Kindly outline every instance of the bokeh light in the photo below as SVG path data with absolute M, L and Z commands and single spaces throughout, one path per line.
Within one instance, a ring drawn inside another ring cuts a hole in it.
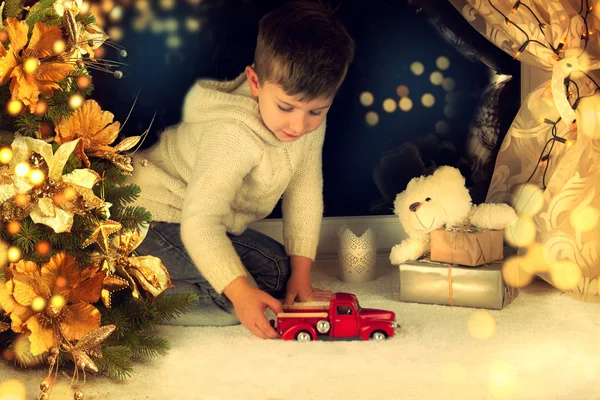
M 449 118 L 454 118 L 457 114 L 457 110 L 456 106 L 452 105 L 453 104 L 449 104 L 444 107 L 444 115 L 448 117 Z
M 28 74 L 33 74 L 37 69 L 40 64 L 40 61 L 36 58 L 31 58 L 31 57 L 24 60 L 23 65 L 23 70 Z
M 122 7 L 120 6 L 116 6 L 110 11 L 109 18 L 114 22 L 119 22 L 123 18 L 124 12 Z
M 56 279 L 55 286 L 58 288 L 62 288 L 66 287 L 67 283 L 68 283 L 66 278 L 62 276 L 58 276 Z
M 455 80 L 452 78 L 444 78 L 442 82 L 442 86 L 445 91 L 450 92 L 454 90 L 455 90 L 456 86 Z
M 441 56 L 436 59 L 436 65 L 438 69 L 443 70 L 447 70 L 450 66 L 450 60 L 445 56 Z
M 409 96 L 410 92 L 409 88 L 405 85 L 400 85 L 396 88 L 396 92 L 397 94 L 400 98 Z
M 593 230 L 598 227 L 598 222 L 600 218 L 600 211 L 592 206 L 584 206 L 582 207 L 578 207 L 573 210 L 570 215 L 570 222 L 572 227 L 577 230 L 583 232 L 588 232 Z
M 412 63 L 410 67 L 411 72 L 415 75 L 418 76 L 422 75 L 424 72 L 424 66 L 421 62 L 417 61 L 416 61 Z
M 379 120 L 379 115 L 374 111 L 370 111 L 366 113 L 365 119 L 368 125 L 370 126 L 374 126 L 378 124 Z
M 46 241 L 41 241 L 36 244 L 35 248 L 37 253 L 42 256 L 48 255 L 50 253 L 51 247 L 50 242 Z
M 443 121 L 438 121 L 435 125 L 435 129 L 437 133 L 441 134 L 445 134 L 449 132 L 449 126 L 447 122 Z
M 124 37 L 124 34 L 123 29 L 117 26 L 113 26 L 111 27 L 110 27 L 107 33 L 111 40 L 117 42 L 121 41 Z
M 426 93 L 422 96 L 421 100 L 423 105 L 428 108 L 433 107 L 433 106 L 435 103 L 435 98 L 432 94 L 428 93 Z
M 489 312 L 485 311 L 476 311 L 471 314 L 468 320 L 467 324 L 467 328 L 469 333 L 473 338 L 481 340 L 487 339 L 491 337 L 494 333 L 496 329 L 496 322 L 493 316 Z
M 77 93 L 75 94 L 73 94 L 69 99 L 69 106 L 74 109 L 76 109 L 80 107 L 84 102 L 84 98 L 81 94 Z
M 13 153 L 12 154 L 12 149 L 8 147 L 4 147 L 0 148 L 0 163 L 4 164 L 8 164 L 12 159 Z
M 516 369 L 509 364 L 500 360 L 493 361 L 490 367 L 490 392 L 495 399 L 508 399 L 513 397 L 517 391 L 517 374 Z
M 363 106 L 367 107 L 373 105 L 374 101 L 374 97 L 372 93 L 367 91 L 364 92 L 360 94 L 360 102 Z
M 385 112 L 391 113 L 395 111 L 396 111 L 397 107 L 396 101 L 394 99 L 388 98 L 383 101 L 383 108 Z
M 564 291 L 568 291 L 575 288 L 582 278 L 582 272 L 580 266 L 569 260 L 559 260 L 550 265 L 550 276 L 554 286 L 559 289 Z
M 91 82 L 91 78 L 85 75 L 81 75 L 77 77 L 76 82 L 78 87 L 83 90 L 87 89 L 90 86 Z
M 35 107 L 35 111 L 34 111 L 37 116 L 43 116 L 46 112 L 48 107 L 48 103 L 47 102 L 43 100 L 39 100 L 36 104 Z
M 45 175 L 43 171 L 39 169 L 33 169 L 29 174 L 29 181 L 34 185 L 39 185 L 44 182 L 45 178 Z
M 517 214 L 522 217 L 526 216 L 528 217 L 532 217 L 538 214 L 544 208 L 544 201 L 543 192 L 541 188 L 535 185 L 527 183 L 529 184 L 520 185 L 515 188 L 513 205 Z
M 175 0 L 160 0 L 160 7 L 163 9 L 168 10 L 172 9 L 175 5 Z
M 39 312 L 43 311 L 46 306 L 46 299 L 40 296 L 36 296 L 32 301 L 31 305 L 31 309 L 35 312 Z
M 24 108 L 23 104 L 20 100 L 12 99 L 7 103 L 7 109 L 8 113 L 12 116 L 18 115 L 23 109 Z
M 7 232 L 12 235 L 18 234 L 21 230 L 21 225 L 19 221 L 10 221 L 7 225 Z
M 552 261 L 548 252 L 544 245 L 537 243 L 533 243 L 527 250 L 523 260 L 521 266 L 524 270 L 532 274 L 547 272 L 549 271 L 549 267 Z
M 407 112 L 411 110 L 413 107 L 413 102 L 410 98 L 406 97 L 403 98 L 399 100 L 399 108 L 403 111 Z
M 60 39 L 58 40 L 56 40 L 53 45 L 53 50 L 55 54 L 59 54 L 65 51 L 66 47 L 66 43 L 64 40 Z
M 536 235 L 536 229 L 532 218 L 525 216 L 511 221 L 505 230 L 505 239 L 512 247 L 527 247 L 535 241 Z
M 166 42 L 167 47 L 171 48 L 173 49 L 180 48 L 182 44 L 181 37 L 177 35 L 173 34 L 167 37 Z
M 202 26 L 200 20 L 196 18 L 190 17 L 186 19 L 186 24 L 185 22 L 186 29 L 190 32 L 196 32 L 200 31 Z
M 459 98 L 458 93 L 452 92 L 445 94 L 445 99 L 447 103 L 454 103 L 458 102 Z
M 21 194 L 17 194 L 14 198 L 14 202 L 19 206 L 24 206 L 28 204 L 29 200 L 28 196 L 24 194 L 20 193 Z
M 53 308 L 57 309 L 61 309 L 62 308 L 66 305 L 66 298 L 61 295 L 53 295 L 50 299 L 50 304 Z
M 443 370 L 443 378 L 445 383 L 452 385 L 460 385 L 466 382 L 466 373 L 465 369 L 461 364 L 454 362 L 449 362 L 444 365 Z
M 443 77 L 442 73 L 438 71 L 435 71 L 431 73 L 430 78 L 430 82 L 434 85 L 438 86 L 442 84 L 444 78 Z
M 8 262 L 8 246 L 4 241 L 0 240 L 0 268 L 3 268 Z
M 510 286 L 516 288 L 521 288 L 530 284 L 533 279 L 533 274 L 529 270 L 526 258 L 521 256 L 514 256 L 505 260 L 502 267 L 502 275 L 505 282 Z
M 24 384 L 18 380 L 14 379 L 10 379 L 4 381 L 0 383 L 0 400 L 26 400 L 26 389 Z
M 22 255 L 21 251 L 18 247 L 14 246 L 10 246 L 7 251 L 7 258 L 9 262 L 17 262 L 21 259 Z
M 18 163 L 15 167 L 15 175 L 19 177 L 24 177 L 29 174 L 30 169 L 30 165 L 26 162 L 20 162 L 22 163 Z
M 171 32 L 172 33 L 177 31 L 179 27 L 179 24 L 176 18 L 172 17 L 169 17 L 165 22 L 164 27 L 167 32 Z

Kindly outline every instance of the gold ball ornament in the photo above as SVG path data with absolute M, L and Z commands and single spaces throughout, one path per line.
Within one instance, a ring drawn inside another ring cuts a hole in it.
M 77 400 L 83 400 L 84 398 L 84 393 L 80 390 L 76 390 L 74 394 L 74 399 Z
M 49 399 L 49 395 L 47 393 L 43 392 L 39 394 L 38 399 L 39 400 L 45 400 Z

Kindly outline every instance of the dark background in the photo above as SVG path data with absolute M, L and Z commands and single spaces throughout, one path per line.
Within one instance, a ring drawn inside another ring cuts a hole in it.
M 474 178 L 473 161 L 465 151 L 471 132 L 470 128 L 489 82 L 491 69 L 513 76 L 494 103 L 498 115 L 488 123 L 497 125 L 500 137 L 493 147 L 494 159 L 501 140 L 519 107 L 519 64 L 476 32 L 447 1 L 439 0 L 406 2 L 401 0 L 328 1 L 344 23 L 356 43 L 356 57 L 330 111 L 323 157 L 325 216 L 353 216 L 392 213 L 391 205 L 396 193 L 404 188 L 409 179 L 445 164 L 459 167 L 466 177 L 475 203 L 483 201 L 491 176 L 493 161 Z M 94 95 L 103 108 L 113 112 L 117 120 L 124 121 L 139 91 L 139 99 L 123 132 L 127 135 L 136 135 L 146 130 L 154 114 L 156 118 L 144 147 L 151 145 L 163 129 L 180 121 L 183 96 L 198 78 L 232 79 L 242 72 L 245 66 L 252 63 L 258 22 L 262 15 L 283 2 L 272 0 L 233 0 L 141 1 L 114 2 L 124 10 L 122 19 L 111 21 L 110 14 L 105 15 L 105 29 L 110 34 L 121 28 L 122 39 L 117 43 L 127 49 L 123 78 L 118 80 L 109 74 L 94 72 Z M 400 99 L 396 92 L 398 85 L 408 85 L 413 106 L 410 111 L 384 112 L 382 105 L 384 98 Z M 442 74 L 455 80 L 456 88 L 451 93 L 429 81 L 429 75 L 436 70 L 436 59 L 442 55 L 448 58 L 451 66 Z M 376 101 L 367 108 L 359 102 L 360 93 L 371 92 Z M 409 66 L 417 60 L 425 66 L 424 75 L 414 76 Z M 431 93 L 435 98 L 435 105 L 429 109 L 421 104 L 421 95 Z M 379 121 L 374 127 L 366 123 L 365 114 L 370 111 L 378 113 Z M 436 133 L 435 124 L 444 120 L 449 128 L 446 133 Z M 201 25 L 200 31 L 190 31 L 187 27 L 191 18 Z M 456 110 L 453 118 L 444 115 L 444 107 L 449 104 Z M 120 59 L 116 50 L 108 50 L 103 58 Z M 440 25 L 453 34 L 451 41 L 439 31 Z M 279 207 L 270 217 L 281 217 Z

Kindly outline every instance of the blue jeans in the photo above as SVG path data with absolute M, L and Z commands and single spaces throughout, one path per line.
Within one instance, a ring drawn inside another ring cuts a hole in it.
M 152 255 L 160 258 L 170 274 L 174 287 L 166 290 L 165 294 L 190 291 L 196 294 L 199 299 L 197 306 L 190 312 L 169 323 L 173 325 L 233 325 L 239 323 L 230 300 L 223 294 L 218 294 L 206 279 L 201 274 L 189 255 L 181 240 L 180 225 L 175 223 L 156 222 L 151 224 L 145 239 L 136 250 L 137 255 Z M 227 234 L 245 267 L 259 288 L 275 298 L 283 298 L 285 293 L 286 285 L 291 273 L 290 260 L 283 245 L 270 237 L 254 230 L 248 229 L 239 236 Z

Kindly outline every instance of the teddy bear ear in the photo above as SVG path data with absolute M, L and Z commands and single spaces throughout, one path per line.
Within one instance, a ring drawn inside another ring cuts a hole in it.
M 443 179 L 443 182 L 451 182 L 453 185 L 460 181 L 460 184 L 465 185 L 466 182 L 460 171 L 456 168 L 448 166 L 441 166 L 435 170 L 433 175 L 438 179 Z

